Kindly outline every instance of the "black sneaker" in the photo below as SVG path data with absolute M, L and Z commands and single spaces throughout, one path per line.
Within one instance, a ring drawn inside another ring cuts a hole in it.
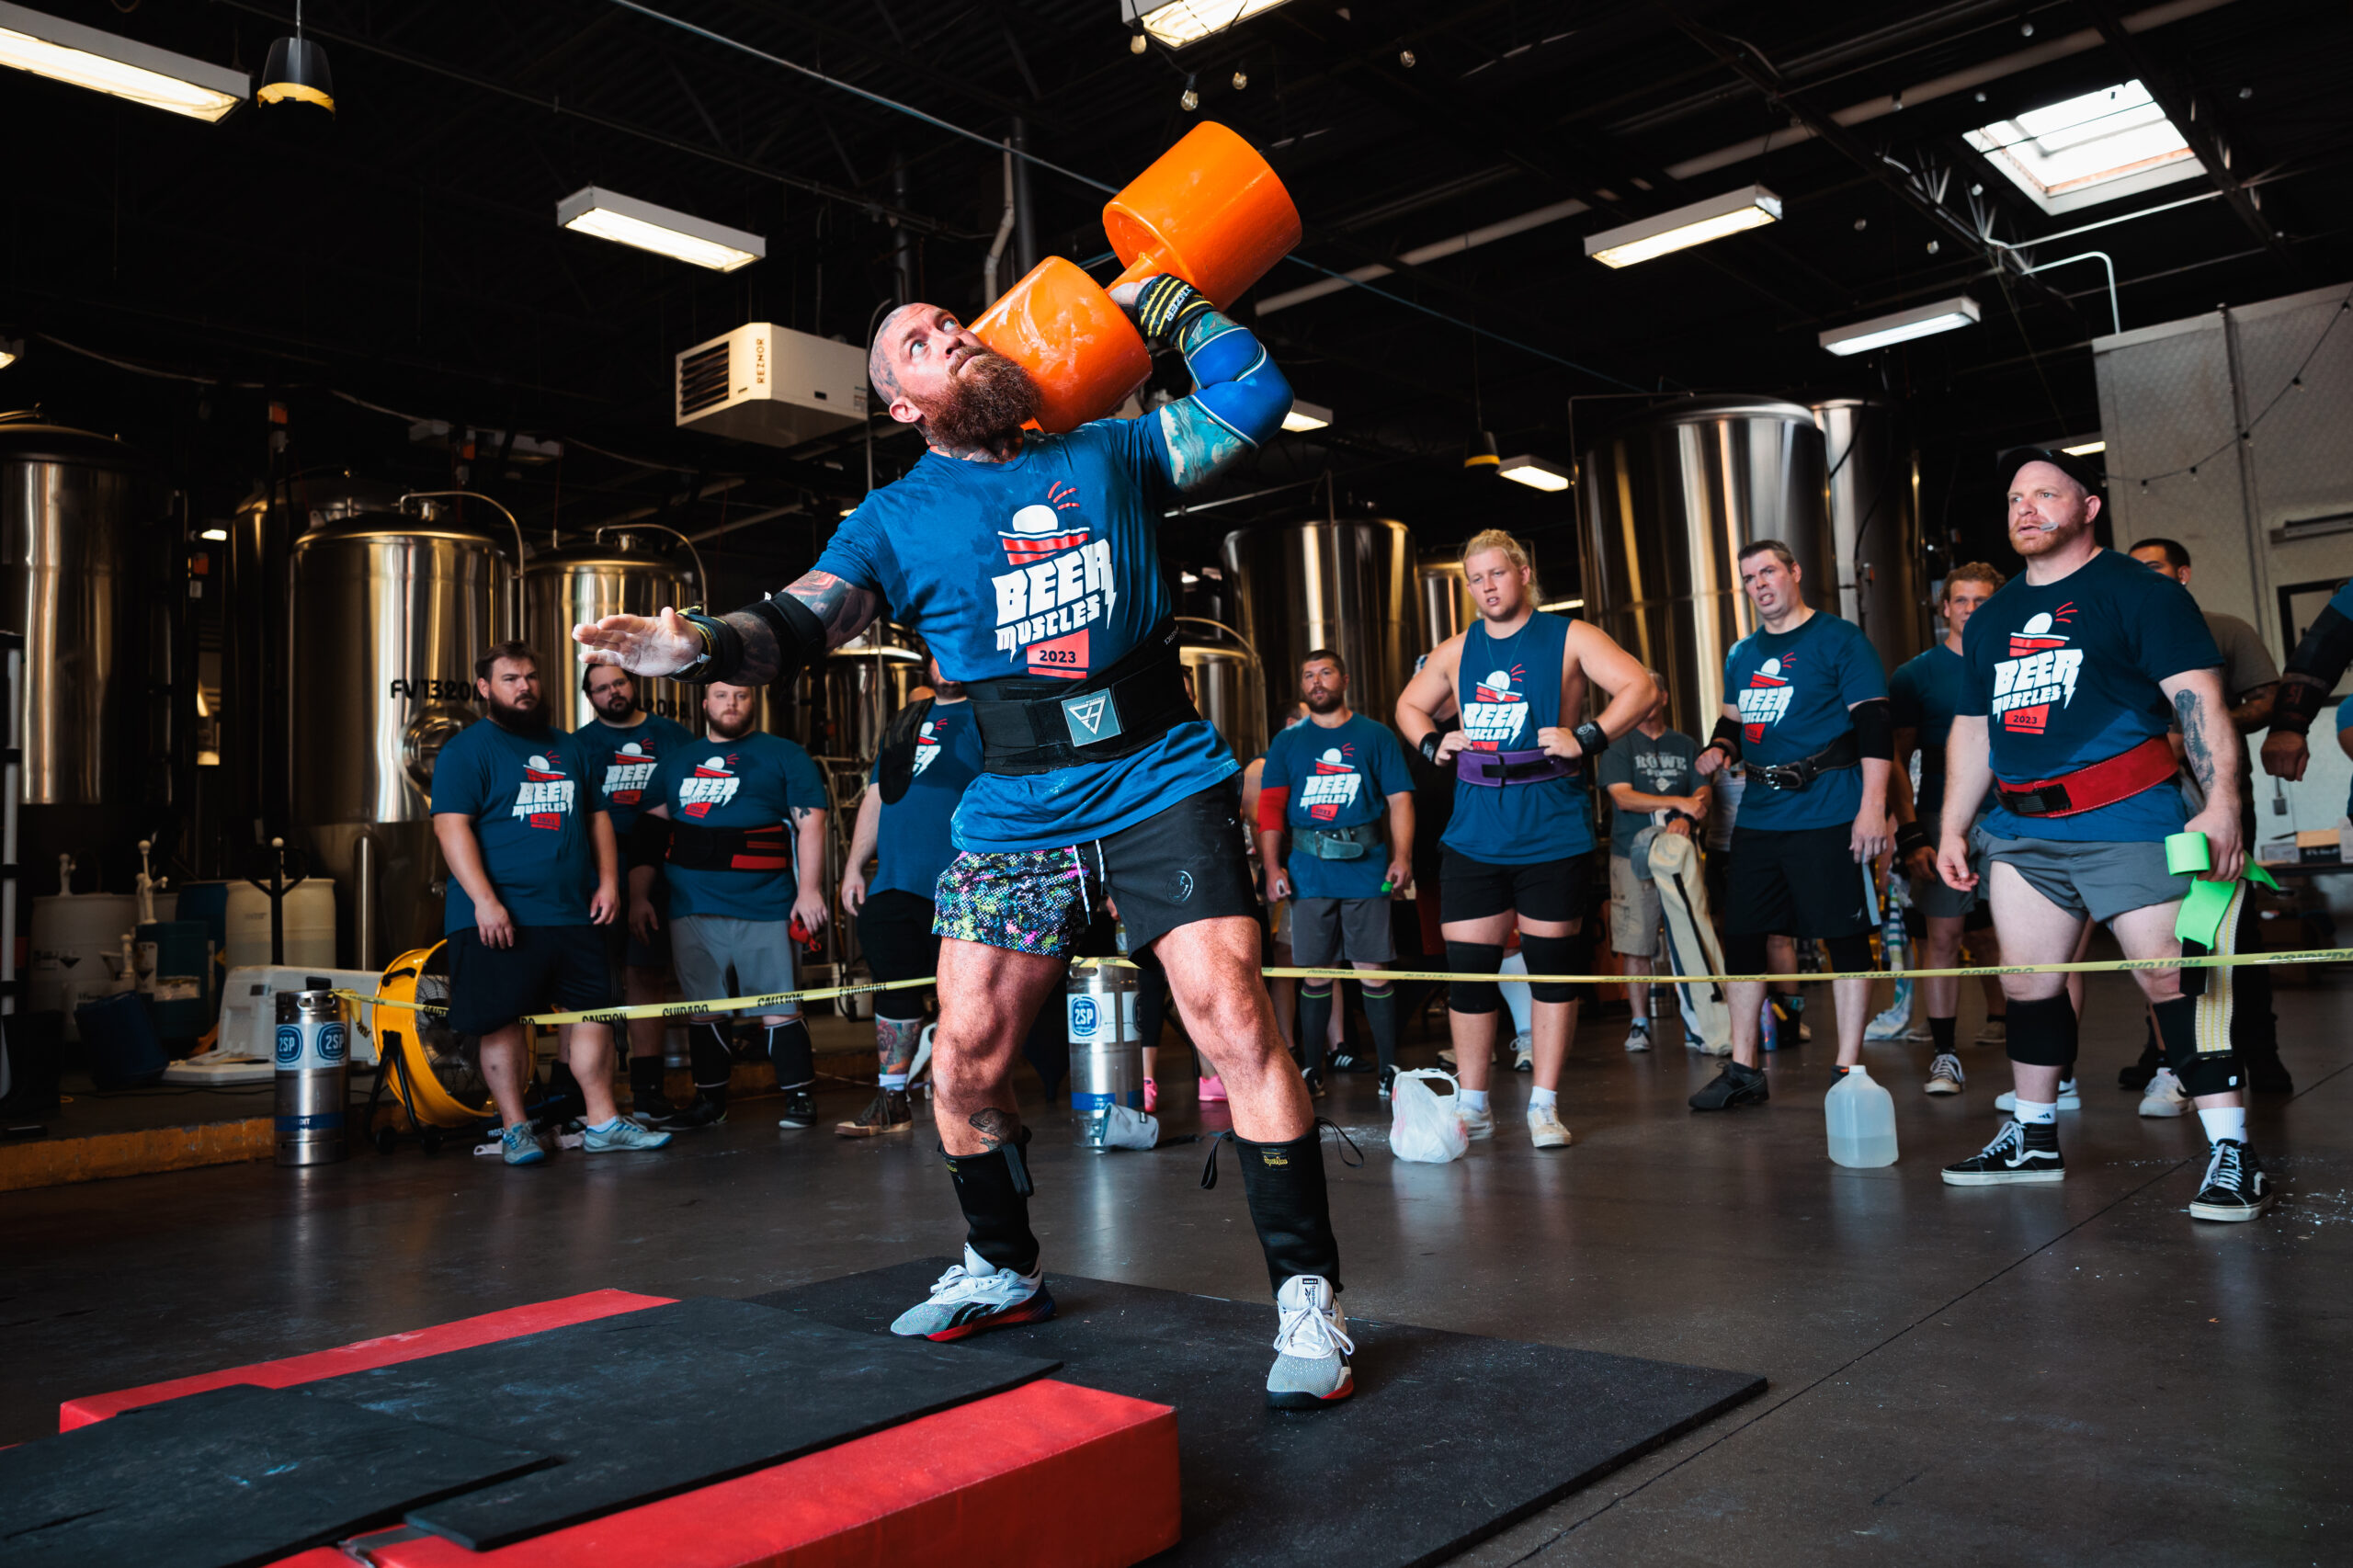
M 1377 1067 L 1377 1058 L 1344 1047 L 1327 1057 L 1327 1064 L 1333 1073 L 1357 1074 L 1374 1073 Z
M 1394 1067 L 1385 1067 L 1379 1070 L 1379 1098 L 1384 1101 L 1392 1099 L 1397 1071 Z
M 779 1121 L 779 1128 L 806 1129 L 814 1126 L 817 1120 L 817 1113 L 813 1097 L 806 1087 L 788 1090 L 784 1096 L 784 1110 Z
M 1767 1077 L 1761 1070 L 1727 1061 L 1719 1075 L 1689 1097 L 1688 1104 L 1694 1111 L 1718 1111 L 1765 1103 L 1769 1097 Z
M 633 1095 L 630 1116 L 648 1127 L 659 1127 L 680 1114 L 680 1108 L 659 1090 Z
M 1977 1154 L 1943 1168 L 1944 1183 L 1960 1186 L 2060 1182 L 2065 1175 L 2054 1123 L 2024 1124 L 2006 1120 L 1995 1139 Z
M 699 1090 L 693 1102 L 683 1110 L 676 1110 L 655 1125 L 659 1130 L 672 1131 L 690 1131 L 717 1125 L 726 1120 L 727 1106 L 724 1097 L 716 1097 Z
M 2188 1206 L 2192 1217 L 2210 1221 L 2236 1221 L 2256 1219 L 2271 1203 L 2274 1194 L 2252 1148 L 2243 1141 L 2227 1139 L 2215 1142 L 2201 1187 Z
M 836 1134 L 847 1137 L 874 1137 L 910 1131 L 914 1122 L 907 1092 L 903 1089 L 879 1089 L 876 1096 L 858 1117 L 836 1124 Z
M 2275 1051 L 2268 1055 L 2246 1058 L 2249 1088 L 2260 1094 L 2291 1095 L 2295 1092 L 2291 1074 Z
M 1304 1069 L 1302 1075 L 1312 1100 L 1325 1098 L 1328 1091 L 1322 1071 L 1316 1068 Z

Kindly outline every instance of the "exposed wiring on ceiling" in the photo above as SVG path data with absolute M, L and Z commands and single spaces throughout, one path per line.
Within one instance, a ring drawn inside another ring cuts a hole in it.
M 228 380 L 219 377 L 168 370 L 119 358 L 77 345 L 47 333 L 35 333 L 30 335 L 40 341 L 128 372 L 153 378 L 214 387 L 263 390 L 268 383 Z

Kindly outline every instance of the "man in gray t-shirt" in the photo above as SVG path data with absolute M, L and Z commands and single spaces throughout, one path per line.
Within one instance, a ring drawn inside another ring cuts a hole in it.
M 1687 835 L 1707 820 L 1710 790 L 1698 779 L 1695 765 L 1699 747 L 1693 738 L 1666 728 L 1663 717 L 1666 699 L 1663 678 L 1652 672 L 1659 697 L 1637 727 L 1610 744 L 1599 761 L 1598 780 L 1613 807 L 1610 839 L 1611 944 L 1622 961 L 1634 1017 L 1625 1049 L 1631 1051 L 1649 1051 L 1650 984 L 1632 977 L 1654 973 L 1663 912 L 1654 883 L 1635 874 L 1631 858 L 1634 839 L 1658 812 L 1680 813 L 1668 819 L 1667 831 Z

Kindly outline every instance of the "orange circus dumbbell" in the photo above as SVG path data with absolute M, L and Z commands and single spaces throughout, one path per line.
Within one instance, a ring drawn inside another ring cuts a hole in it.
M 1296 209 L 1274 171 L 1241 136 L 1215 122 L 1202 122 L 1107 203 L 1103 224 L 1124 270 L 1112 286 L 1164 273 L 1182 278 L 1225 310 L 1298 243 L 1302 228 Z M 1017 282 L 971 325 L 983 343 L 1026 369 L 1043 393 L 1038 422 L 1047 432 L 1063 433 L 1111 412 L 1148 378 L 1150 364 L 1146 345 L 1106 289 L 1068 260 L 1051 256 Z

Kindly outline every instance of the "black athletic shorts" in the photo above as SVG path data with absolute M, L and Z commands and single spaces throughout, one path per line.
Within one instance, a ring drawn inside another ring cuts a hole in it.
M 613 1005 L 612 972 L 608 964 L 604 931 L 593 924 L 563 926 L 514 926 L 512 947 L 494 949 L 482 944 L 477 928 L 464 928 L 448 937 L 450 991 L 449 1027 L 454 1033 L 481 1035 L 503 1028 L 523 1016 L 546 1011 L 581 1011 Z
M 1101 839 L 1040 851 L 961 852 L 938 881 L 935 929 L 940 936 L 1013 950 L 1059 957 L 1071 954 L 1108 895 L 1115 901 L 1133 953 L 1180 926 L 1222 917 L 1262 918 L 1246 841 L 1240 823 L 1238 781 L 1225 780 L 1199 791 L 1135 825 Z
M 1802 938 L 1834 938 L 1870 933 L 1877 926 L 1865 868 L 1853 859 L 1850 848 L 1852 824 L 1843 823 L 1815 828 L 1779 831 L 1735 826 L 1722 917 L 1726 936 L 1785 935 Z
M 941 940 L 934 932 L 935 905 L 931 900 L 900 888 L 869 895 L 857 915 L 857 933 L 873 980 L 881 983 L 926 977 L 936 974 Z M 925 989 L 911 987 L 872 994 L 877 1016 L 901 1021 L 923 1017 Z
M 1441 923 L 1475 920 L 1513 910 L 1523 920 L 1570 922 L 1581 919 L 1586 905 L 1589 857 L 1581 855 L 1528 864 L 1498 865 L 1474 860 L 1449 847 L 1443 850 L 1439 880 L 1439 903 Z

